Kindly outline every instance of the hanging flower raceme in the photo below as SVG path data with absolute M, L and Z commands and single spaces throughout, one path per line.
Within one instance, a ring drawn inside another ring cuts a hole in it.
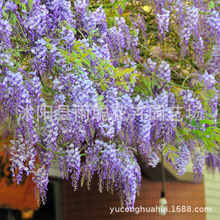
M 106 33 L 107 29 L 106 15 L 101 5 L 100 7 L 95 10 L 94 12 L 90 12 L 86 20 L 87 20 L 86 29 L 89 32 L 93 31 L 95 36 L 95 34 L 103 35 L 101 34 Z M 96 29 L 98 32 L 99 33 L 94 32 Z M 95 37 L 94 39 L 96 39 Z
M 75 27 L 75 22 L 73 18 L 74 17 L 72 12 L 71 9 L 71 3 L 70 1 L 62 0 L 55 0 L 49 1 L 51 0 L 46 0 L 45 3 L 46 6 L 50 13 L 50 15 L 49 16 L 52 22 L 52 30 L 53 30 L 63 22 L 67 22 L 68 25 Z
M 120 194 L 121 198 L 125 200 L 126 206 L 127 207 L 133 207 L 135 202 L 136 197 L 136 193 L 140 191 L 139 190 L 141 183 L 141 173 L 140 168 L 135 157 L 134 157 L 133 153 L 125 150 L 125 152 L 121 151 L 118 156 L 120 158 L 118 170 L 118 174 L 116 177 L 116 187 L 119 191 L 119 196 Z
M 196 61 L 198 66 L 202 66 L 204 63 L 203 55 L 205 54 L 203 53 L 204 47 L 204 41 L 202 37 L 200 36 L 198 36 L 198 40 L 193 42 L 194 46 L 194 47 L 197 59 Z
M 170 11 L 163 9 L 162 9 L 161 13 L 157 12 L 159 13 L 156 13 L 156 23 L 157 21 L 159 31 L 162 36 L 165 37 L 165 33 L 168 32 L 169 25 L 170 15 Z
M 212 74 L 216 74 L 217 76 L 220 71 L 220 63 L 219 65 L 220 56 L 219 54 L 220 50 L 218 46 L 219 45 L 214 45 L 211 52 L 211 56 L 212 56 L 208 63 L 207 68 L 208 66 L 208 71 Z M 220 79 L 219 80 L 220 82 Z
M 141 177 L 140 168 L 132 152 L 128 150 L 123 149 L 123 147 L 117 149 L 115 144 L 109 144 L 102 141 L 96 140 L 96 146 L 98 145 L 100 149 L 104 147 L 104 150 L 100 150 L 100 165 L 98 169 L 99 179 L 100 177 L 99 183 L 99 187 L 101 192 L 104 184 L 103 181 L 106 181 L 107 185 L 107 190 L 111 189 L 112 186 L 115 186 L 118 192 L 122 199 L 124 199 L 127 207 L 134 206 L 136 196 L 136 192 L 139 188 L 141 183 Z
M 76 147 L 72 144 L 70 144 L 70 146 L 65 150 L 66 154 L 66 162 L 67 172 L 72 175 L 72 184 L 75 188 L 76 190 L 78 179 L 79 181 L 81 166 L 81 158 L 80 153 L 78 147 Z
M 215 81 L 215 76 L 211 75 L 213 74 L 208 74 L 208 73 L 206 70 L 205 73 L 199 77 L 200 82 L 203 84 L 204 84 L 204 89 L 208 91 L 212 91 L 213 94 L 210 94 L 210 97 L 207 98 L 209 99 L 208 101 L 210 108 L 210 112 L 215 122 L 216 120 L 217 122 L 218 110 L 218 92 L 216 88 L 215 87 L 216 79 Z
M 0 20 L 0 43 L 2 43 L 8 46 L 10 46 L 10 38 L 12 30 L 12 26 L 11 25 L 7 20 L 1 19 Z
M 84 34 L 87 30 L 85 29 L 84 31 L 84 27 L 88 24 L 86 24 L 86 21 L 90 20 L 88 18 L 87 6 L 88 8 L 88 1 L 86 0 L 78 0 L 74 1 L 75 16 L 76 24 L 76 28 L 83 32 Z
M 210 16 L 208 16 L 208 22 L 211 28 L 211 30 L 209 30 L 213 33 L 214 31 L 217 36 L 219 36 L 220 34 L 220 19 L 219 12 L 218 12 L 214 10 L 213 10 Z M 219 39 L 216 39 L 218 42 L 219 44 Z
M 194 178 L 194 182 L 200 182 L 200 180 L 202 177 L 203 166 L 204 166 L 206 156 L 204 154 L 203 156 L 201 152 L 196 152 L 193 159 L 193 168 Z
M 179 16 L 181 17 L 177 18 L 181 20 L 179 22 L 181 23 L 179 31 L 180 35 L 180 43 L 182 46 L 183 54 L 185 54 L 187 44 L 188 44 L 190 37 L 192 34 L 194 30 L 198 28 L 199 13 L 199 9 L 195 7 L 186 7 L 182 9 L 186 11 L 185 12 L 184 14 L 180 13 Z
M 24 83 L 22 74 L 20 72 L 14 73 L 8 71 L 6 76 L 3 81 L 2 86 L 1 92 L 2 92 L 1 98 L 1 102 L 4 107 L 5 111 L 5 115 L 13 122 L 13 127 L 14 139 L 12 142 L 11 154 L 12 156 L 12 163 L 11 170 L 14 176 L 16 172 L 18 172 L 17 177 L 18 184 L 22 179 L 22 175 L 23 169 L 27 174 L 31 173 L 34 168 L 35 162 L 35 156 L 36 154 L 35 145 L 38 140 L 37 132 L 35 128 L 35 120 L 29 92 Z
M 166 1 L 162 0 L 148 1 L 153 10 L 148 12 L 141 10 L 142 14 L 126 10 L 131 6 L 124 2 L 119 6 L 111 1 L 114 6 L 110 8 L 108 4 L 95 5 L 85 0 L 68 1 L 64 0 L 30 0 L 12 1 L 0 1 L 0 105 L 3 109 L 5 123 L 13 134 L 11 153 L 12 162 L 11 171 L 17 182 L 21 182 L 23 173 L 32 174 L 36 189 L 37 202 L 45 202 L 49 171 L 53 160 L 57 159 L 63 178 L 71 178 L 75 190 L 86 182 L 88 189 L 94 176 L 98 175 L 100 193 L 105 188 L 109 191 L 116 191 L 127 207 L 134 207 L 136 196 L 139 192 L 141 180 L 141 173 L 136 154 L 149 166 L 155 167 L 159 162 L 161 153 L 165 152 L 166 159 L 176 170 L 178 175 L 183 175 L 190 160 L 192 157 L 195 180 L 201 178 L 204 160 L 210 168 L 220 167 L 219 156 L 214 147 L 207 158 L 200 151 L 208 149 L 202 138 L 210 139 L 217 137 L 212 143 L 216 145 L 218 137 L 216 132 L 197 137 L 194 127 L 199 125 L 197 131 L 204 133 L 210 129 L 205 120 L 207 111 L 213 115 L 213 127 L 218 121 L 219 89 L 218 85 L 220 68 L 219 63 L 219 13 L 198 1 Z M 176 121 L 175 107 L 182 104 L 179 120 L 188 114 L 192 123 Z M 185 130 L 194 137 L 190 139 L 184 132 Z M 189 75 L 189 71 L 196 72 Z
M 47 186 L 49 182 L 49 172 L 47 168 L 43 165 L 41 165 L 37 170 L 33 172 L 34 177 L 33 178 L 34 183 L 36 184 L 35 193 L 37 200 L 38 204 L 40 204 L 42 200 L 44 205 L 46 201 L 46 196 Z
M 151 122 L 150 107 L 148 102 L 144 102 L 140 100 L 137 105 L 137 109 L 135 121 L 135 125 L 138 145 L 138 149 L 142 156 L 143 155 L 148 155 L 152 154 L 149 152 L 149 147 L 151 139 L 150 140 L 151 134 Z
M 194 118 L 195 121 L 204 119 L 204 112 L 202 104 L 198 97 L 197 98 L 193 91 L 189 90 L 182 90 L 180 94 L 181 94 L 183 98 L 184 106 L 187 118 L 191 120 L 193 120 Z
M 184 175 L 184 174 L 186 171 L 186 167 L 188 166 L 190 159 L 191 155 L 187 142 L 183 141 L 179 141 L 181 142 L 177 144 L 178 148 L 178 156 L 175 161 L 173 165 L 174 165 L 174 169 L 178 170 L 177 171 L 177 175 Z
M 104 105 L 102 117 L 102 123 L 100 123 L 100 125 L 101 133 L 106 137 L 113 138 L 116 134 L 117 136 L 119 132 L 122 128 L 123 115 L 121 106 L 119 100 L 118 96 L 118 92 L 116 88 L 111 88 L 104 94 L 102 95 L 105 97 L 105 101 L 103 103 Z
M 205 159 L 205 163 L 209 171 L 210 170 L 214 175 L 216 171 L 216 168 L 219 172 L 220 168 L 220 161 L 219 154 L 217 153 L 210 153 L 210 151 Z
M 37 35 L 43 36 L 48 30 L 47 23 L 48 25 L 49 16 L 48 18 L 49 13 L 45 5 L 40 5 L 40 3 L 36 4 L 34 4 L 34 7 L 30 14 L 24 11 L 23 18 L 23 24 L 30 34 L 35 35 L 31 37 L 35 37 Z
M 152 127 L 151 132 L 151 145 L 155 147 L 158 139 L 162 139 L 164 143 L 172 143 L 173 140 L 175 136 L 175 129 L 174 131 L 175 126 L 174 119 L 174 115 L 172 109 L 168 105 L 168 94 L 164 89 L 161 94 L 157 95 L 155 99 L 150 101 L 151 109 L 151 116 L 150 114 Z

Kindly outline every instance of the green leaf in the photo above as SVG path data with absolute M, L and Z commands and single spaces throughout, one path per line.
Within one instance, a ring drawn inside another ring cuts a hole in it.
M 10 20 L 14 24 L 16 23 L 17 19 L 16 15 L 11 10 L 8 10 L 8 12 L 6 16 L 7 16 L 7 19 L 8 19 L 8 15 L 10 15 Z M 4 11 L 3 11 L 4 12 Z M 4 13 L 3 14 L 4 14 Z
M 165 154 L 169 152 L 169 150 L 168 146 L 165 146 L 163 152 Z
M 213 119 L 214 119 L 214 116 L 206 113 L 204 115 Z
M 214 138 L 219 144 L 220 142 L 220 137 L 216 136 L 214 136 Z
M 175 157 L 174 158 L 171 154 L 170 159 L 171 159 L 174 164 L 176 160 Z
M 220 133 L 220 128 L 211 126 L 210 128 L 212 128 L 214 132 L 218 133 L 219 135 Z
M 172 153 L 172 156 L 176 158 L 179 158 L 179 155 L 176 153 Z
M 8 18 L 8 14 L 4 11 L 2 11 L 3 18 L 4 16 L 7 20 Z
M 168 143 L 168 145 L 171 151 L 178 151 L 178 149 L 172 145 Z
M 206 118 L 203 120 L 199 121 L 200 124 L 203 124 L 212 125 L 217 123 L 212 120 Z
M 189 123 L 190 125 L 190 121 L 186 118 L 184 118 L 188 125 Z
M 209 10 L 214 9 L 215 6 L 213 1 L 211 1 L 208 6 L 208 8 Z
M 22 9 L 22 10 L 27 11 L 27 6 L 26 5 L 22 3 L 21 5 Z
M 192 125 L 195 126 L 196 126 L 196 123 L 194 119 L 192 121 Z
M 205 137 L 201 137 L 202 141 L 204 142 L 205 146 L 209 152 L 213 153 L 213 150 L 216 146 L 209 138 Z
M 33 1 L 34 0 L 28 0 L 28 4 L 30 9 L 32 9 Z

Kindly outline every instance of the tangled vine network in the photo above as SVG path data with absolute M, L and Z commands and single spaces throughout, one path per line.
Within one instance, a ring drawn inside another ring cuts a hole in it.
M 141 180 L 141 172 L 137 158 L 141 158 L 147 166 L 155 167 L 159 163 L 161 154 L 172 165 L 179 175 L 184 175 L 188 164 L 192 162 L 195 181 L 200 181 L 204 165 L 215 173 L 216 167 L 220 172 L 220 155 L 219 148 L 220 138 L 219 115 L 220 53 L 220 5 L 218 1 L 200 0 L 169 0 L 129 1 L 123 0 L 98 2 L 83 0 L 68 1 L 64 0 L 1 0 L 0 5 L 0 105 L 3 117 L 2 129 L 7 128 L 11 134 L 11 171 L 18 184 L 22 179 L 23 174 L 32 175 L 36 188 L 36 198 L 39 204 L 46 201 L 49 170 L 54 159 L 59 163 L 63 178 L 71 178 L 74 190 L 85 183 L 89 189 L 93 176 L 97 174 L 100 193 L 105 188 L 110 192 L 116 191 L 127 207 L 134 206 L 136 197 L 140 190 Z

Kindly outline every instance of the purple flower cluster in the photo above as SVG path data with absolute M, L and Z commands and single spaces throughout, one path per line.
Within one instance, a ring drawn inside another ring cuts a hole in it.
M 159 162 L 160 155 L 166 143 L 176 146 L 178 156 L 175 161 L 169 161 L 177 171 L 177 175 L 183 175 L 191 157 L 193 158 L 195 179 L 201 178 L 201 173 L 204 162 L 204 156 L 196 152 L 194 141 L 176 140 L 176 132 L 181 125 L 174 121 L 174 111 L 171 107 L 181 102 L 185 109 L 194 117 L 199 111 L 203 120 L 205 115 L 204 104 L 199 96 L 192 90 L 182 89 L 178 96 L 172 89 L 171 74 L 171 64 L 163 59 L 160 63 L 147 55 L 144 65 L 152 74 L 146 71 L 144 77 L 148 77 L 150 85 L 146 85 L 146 94 L 137 91 L 137 83 L 141 78 L 140 68 L 141 64 L 139 46 L 139 27 L 142 32 L 148 45 L 145 20 L 139 15 L 132 17 L 123 15 L 121 7 L 114 18 L 109 19 L 105 8 L 101 6 L 90 10 L 88 0 L 76 0 L 71 8 L 71 2 L 64 0 L 34 0 L 31 8 L 28 0 L 22 0 L 19 5 L 7 0 L 4 4 L 0 1 L 0 104 L 3 108 L 6 122 L 10 124 L 10 129 L 14 134 L 11 150 L 12 165 L 11 169 L 13 176 L 17 176 L 17 182 L 21 182 L 23 171 L 28 175 L 32 173 L 36 188 L 36 195 L 39 203 L 46 200 L 46 194 L 49 170 L 51 166 L 51 160 L 57 158 L 64 178 L 71 176 L 73 188 L 78 189 L 78 183 L 81 178 L 81 186 L 86 180 L 88 189 L 94 175 L 98 173 L 100 193 L 104 186 L 109 191 L 116 189 L 126 206 L 134 206 L 135 199 L 141 183 L 141 174 L 139 165 L 135 157 L 136 152 L 150 166 L 155 167 Z M 183 1 L 172 1 L 156 0 L 151 2 L 156 4 L 155 17 L 158 28 L 159 36 L 169 36 L 169 25 L 177 24 L 181 46 L 185 52 L 192 36 L 199 71 L 205 74 L 198 74 L 198 83 L 204 86 L 204 90 L 214 93 L 209 100 L 211 111 L 217 122 L 218 110 L 218 100 L 216 83 L 220 69 L 219 60 L 219 15 L 214 9 L 207 15 L 199 15 L 199 10 L 205 11 L 204 7 L 196 1 L 195 5 L 184 6 Z M 211 54 L 211 58 L 203 70 L 203 58 L 208 40 L 213 41 Z M 216 155 L 209 154 L 207 161 L 210 167 L 220 166 L 220 161 Z M 62 106 L 68 106 L 69 114 L 60 119 L 56 118 L 63 111 Z M 47 104 L 55 108 L 49 119 L 45 113 Z M 154 91 L 152 95 L 147 95 L 147 89 Z M 207 24 L 207 29 L 202 28 L 203 23 Z M 175 20 L 170 21 L 174 16 Z
M 42 166 L 37 169 L 37 170 L 33 172 L 34 175 L 33 180 L 36 185 L 35 192 L 35 193 L 37 200 L 38 204 L 40 204 L 42 200 L 43 205 L 44 203 L 45 205 L 46 197 L 47 186 L 49 182 L 49 173 L 47 168 L 43 165 Z
M 195 7 L 187 7 L 183 10 L 187 11 L 184 14 L 182 24 L 180 31 L 180 33 L 181 43 L 184 49 L 184 53 L 185 53 L 186 47 L 190 38 L 191 35 L 194 30 L 195 29 L 197 28 L 199 16 L 199 9 Z
M 155 69 L 157 65 L 157 62 L 155 62 L 149 58 L 147 59 L 147 63 L 145 63 L 145 67 L 151 72 L 153 73 L 155 70 L 155 74 L 162 79 L 167 80 L 165 81 L 170 81 L 171 79 L 171 73 L 170 66 L 168 62 L 164 61 L 161 62 L 156 70 Z
M 220 50 L 218 45 L 214 45 L 212 49 L 211 54 L 212 57 L 209 61 L 207 67 L 208 71 L 212 74 L 216 74 L 217 74 L 217 76 L 220 71 L 220 63 L 219 65 L 220 57 Z
M 185 171 L 186 173 L 186 168 L 189 163 L 191 155 L 190 151 L 188 147 L 187 142 L 183 141 L 182 140 L 179 144 L 178 142 L 178 152 L 177 152 L 179 157 L 178 157 L 175 159 L 174 168 L 175 169 L 177 170 L 177 175 L 184 175 Z
M 146 155 L 150 155 L 149 147 L 150 143 L 151 128 L 150 115 L 149 104 L 140 100 L 139 101 L 137 105 L 137 110 L 141 112 L 137 112 L 137 115 L 135 119 L 135 124 L 136 132 L 138 140 L 138 148 L 141 154 L 145 156 Z
M 94 171 L 97 171 L 99 178 L 99 187 L 101 192 L 103 185 L 105 181 L 107 190 L 113 190 L 112 187 L 116 187 L 118 191 L 120 196 L 126 201 L 126 207 L 134 206 L 136 196 L 136 192 L 139 188 L 141 183 L 141 175 L 140 168 L 132 152 L 126 149 L 122 146 L 117 146 L 114 144 L 104 142 L 100 140 L 96 140 L 94 148 L 89 149 L 89 158 L 84 166 L 85 169 L 90 169 L 90 176 L 86 176 L 88 180 L 91 181 L 92 176 L 94 173 Z
M 162 36 L 165 37 L 165 33 L 168 32 L 169 23 L 170 17 L 170 11 L 166 10 L 163 8 L 161 11 L 161 13 L 157 13 L 156 16 L 156 23 L 157 21 L 159 31 Z
M 208 21 L 207 22 L 209 23 L 211 30 L 210 30 L 213 34 L 213 32 L 216 33 L 217 36 L 219 36 L 220 32 L 220 16 L 218 11 L 213 10 L 211 14 L 208 18 Z M 217 39 L 217 40 L 219 44 L 219 39 Z
M 219 172 L 220 170 L 220 161 L 219 154 L 215 152 L 216 153 L 210 153 L 210 151 L 205 159 L 205 163 L 208 169 L 209 170 L 214 174 L 216 171 L 217 168 Z
M 215 82 L 215 76 L 211 74 L 208 74 L 207 70 L 203 75 L 200 76 L 200 80 L 204 85 L 207 89 L 211 89 L 215 84 L 216 80 Z
M 203 66 L 204 64 L 203 54 L 204 54 L 203 52 L 204 48 L 204 41 L 202 37 L 200 36 L 198 36 L 196 41 L 193 42 L 194 47 L 195 51 L 195 52 L 197 59 L 196 61 L 198 66 Z
M 193 91 L 189 90 L 182 90 L 180 94 L 182 97 L 184 103 L 183 103 L 185 110 L 191 120 L 193 117 L 196 121 L 198 119 L 200 120 L 204 119 L 204 112 L 202 104 L 198 97 L 197 97 Z
M 67 172 L 72 175 L 72 184 L 75 189 L 77 188 L 77 183 L 79 179 L 80 175 L 81 167 L 81 159 L 80 152 L 78 148 L 79 147 L 75 147 L 74 144 L 70 144 L 70 146 L 65 150 L 66 156 L 66 160 Z
M 154 100 L 151 100 L 149 104 L 154 106 L 153 107 L 152 111 L 153 115 L 151 119 L 152 128 L 151 131 L 151 145 L 154 149 L 156 147 L 159 149 L 163 148 L 162 147 L 160 143 L 156 144 L 158 141 L 158 139 L 161 139 L 163 143 L 172 143 L 173 140 L 175 136 L 175 129 L 174 131 L 175 126 L 173 118 L 174 118 L 173 112 L 171 108 L 168 106 L 169 98 L 168 100 L 168 95 L 169 93 L 165 90 L 163 90 L 162 93 L 157 95 Z
M 12 27 L 10 23 L 6 20 L 2 19 L 0 19 L 0 43 L 3 44 L 7 44 L 5 45 L 10 46 L 10 36 L 12 31 Z
M 22 18 L 23 24 L 27 31 L 32 35 L 34 35 L 34 33 L 40 36 L 44 35 L 47 30 L 47 22 L 49 14 L 49 12 L 46 7 L 45 5 L 35 4 L 33 5 L 35 6 L 31 12 L 32 13 L 27 13 L 25 10 Z
M 200 152 L 198 152 L 194 154 L 193 163 L 193 168 L 194 178 L 194 182 L 200 182 L 200 180 L 202 177 L 202 172 L 205 161 L 206 156 L 202 155 L 202 153 Z

